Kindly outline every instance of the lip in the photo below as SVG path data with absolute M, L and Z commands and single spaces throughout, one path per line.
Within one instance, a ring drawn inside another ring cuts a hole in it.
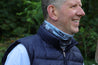
M 80 20 L 79 19 L 75 19 L 71 21 L 78 23 L 76 22 L 80 22 Z
M 74 20 L 81 20 L 79 19 L 71 19 Z

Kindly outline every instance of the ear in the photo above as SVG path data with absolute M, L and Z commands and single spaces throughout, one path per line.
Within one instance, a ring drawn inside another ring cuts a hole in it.
M 54 5 L 50 5 L 47 7 L 47 11 L 50 18 L 54 20 L 57 20 L 58 18 L 57 10 L 55 6 Z

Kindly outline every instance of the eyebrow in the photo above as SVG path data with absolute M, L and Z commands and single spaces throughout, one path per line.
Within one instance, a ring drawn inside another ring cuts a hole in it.
M 76 3 L 71 2 L 69 3 L 73 5 L 78 3 L 78 2 Z M 79 3 L 79 7 L 80 5 L 82 8 L 82 3 Z

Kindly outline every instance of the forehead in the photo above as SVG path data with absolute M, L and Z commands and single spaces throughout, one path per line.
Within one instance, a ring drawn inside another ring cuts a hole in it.
M 68 5 L 70 5 L 77 4 L 82 5 L 81 0 L 66 0 L 64 3 Z

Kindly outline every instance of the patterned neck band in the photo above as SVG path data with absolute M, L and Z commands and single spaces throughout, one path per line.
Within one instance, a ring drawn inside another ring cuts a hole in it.
M 61 43 L 62 41 L 62 45 L 66 45 L 71 43 L 71 39 L 73 38 L 73 35 L 72 35 L 65 33 L 57 28 L 53 25 L 45 20 L 43 24 L 46 30 L 47 30 L 62 40 Z M 65 44 L 65 40 L 66 42 L 68 44 Z M 63 44 L 63 42 L 64 42 L 64 43 Z

